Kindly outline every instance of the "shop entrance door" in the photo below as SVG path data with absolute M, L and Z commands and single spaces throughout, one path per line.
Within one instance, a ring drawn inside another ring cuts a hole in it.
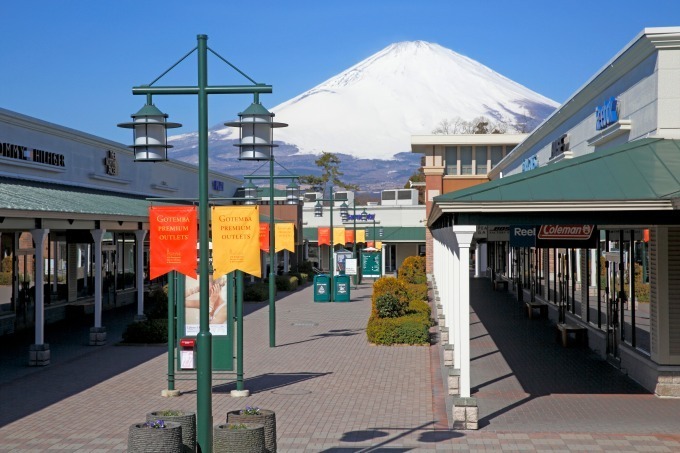
M 619 339 L 620 335 L 619 312 L 622 302 L 619 297 L 620 291 L 617 290 L 622 283 L 617 281 L 617 274 L 620 263 L 620 255 L 619 251 L 610 251 L 603 253 L 605 260 L 606 283 L 605 292 L 607 310 L 606 317 L 607 352 L 608 357 L 617 361 L 619 360 Z

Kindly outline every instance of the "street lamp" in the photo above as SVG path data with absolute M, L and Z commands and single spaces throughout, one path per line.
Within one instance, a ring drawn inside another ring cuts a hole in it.
M 257 188 L 252 182 L 253 179 L 269 179 L 270 184 L 269 197 L 270 214 L 269 217 L 269 263 L 270 268 L 268 290 L 269 288 L 269 329 L 270 347 L 276 347 L 276 332 L 275 297 L 276 290 L 274 261 L 276 256 L 275 247 L 275 228 L 274 205 L 274 192 L 273 179 L 291 179 L 291 183 L 286 187 L 286 205 L 295 205 L 299 204 L 300 198 L 300 191 L 298 186 L 295 181 L 299 176 L 290 175 L 292 176 L 273 175 L 273 165 L 274 159 L 272 153 L 271 158 L 270 173 L 267 177 L 249 175 L 243 177 L 249 181 L 244 187 L 244 204 L 257 204 Z M 240 127 L 238 123 L 225 123 L 230 126 Z M 284 124 L 282 123 L 272 123 L 275 124 Z
M 269 178 L 270 182 L 269 205 L 270 230 L 269 235 L 270 272 L 269 277 L 269 319 L 270 347 L 274 347 L 276 343 L 275 338 L 275 298 L 276 288 L 274 263 L 275 259 L 274 197 L 274 165 L 273 148 L 277 146 L 273 142 L 273 128 L 287 127 L 287 124 L 273 121 L 274 114 L 270 112 L 259 103 L 259 94 L 255 93 L 253 103 L 243 112 L 239 113 L 239 121 L 225 123 L 226 126 L 236 127 L 240 128 L 240 140 L 235 146 L 239 147 L 239 160 L 269 161 Z
M 335 201 L 333 194 L 333 186 L 331 185 L 329 189 L 330 198 L 326 199 L 322 198 L 318 198 L 314 208 L 314 217 L 323 217 L 323 206 L 322 202 L 330 202 L 330 241 L 331 243 L 329 247 L 329 274 L 331 291 L 330 292 L 330 301 L 333 302 L 333 254 L 334 250 L 333 213 L 333 209 Z
M 209 220 L 208 195 L 208 94 L 252 94 L 257 96 L 261 93 L 272 93 L 271 85 L 258 84 L 211 49 L 212 53 L 227 63 L 248 79 L 253 85 L 229 86 L 209 86 L 207 64 L 207 35 L 197 35 L 197 46 L 150 84 L 132 88 L 133 95 L 147 95 L 147 104 L 133 118 L 134 127 L 127 123 L 123 123 L 118 126 L 128 128 L 133 127 L 135 131 L 135 144 L 131 146 L 135 151 L 135 159 L 139 161 L 157 161 L 166 159 L 167 140 L 160 132 L 166 133 L 169 124 L 163 120 L 168 117 L 158 110 L 148 109 L 152 114 L 139 114 L 149 107 L 153 107 L 151 101 L 152 95 L 198 95 L 198 157 L 199 179 L 199 331 L 197 335 L 197 443 L 200 450 L 206 453 L 212 451 L 212 336 L 209 329 Z M 155 83 L 194 51 L 197 51 L 198 69 L 198 86 L 151 86 Z M 257 128 L 253 125 L 253 145 L 250 151 L 255 155 L 267 147 L 267 143 L 258 143 L 265 134 L 265 129 L 272 125 L 258 121 Z
M 354 236 L 352 249 L 353 255 L 352 254 L 353 259 L 357 260 L 356 245 L 357 241 L 356 228 L 356 217 L 357 219 L 356 210 L 356 203 L 354 199 L 352 200 L 353 212 L 352 218 L 353 222 L 353 228 Z M 349 215 L 348 210 L 349 206 L 344 201 L 340 208 L 341 216 L 343 222 L 346 222 Z M 354 284 L 356 288 L 358 280 L 356 273 L 354 276 Z

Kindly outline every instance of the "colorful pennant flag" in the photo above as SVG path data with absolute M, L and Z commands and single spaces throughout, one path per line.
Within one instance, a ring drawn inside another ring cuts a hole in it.
M 343 227 L 334 227 L 333 230 L 333 245 L 338 245 L 336 244 L 344 245 L 345 243 L 345 228 Z
M 175 270 L 187 276 L 197 279 L 197 207 L 163 207 L 149 207 L 150 231 L 150 264 L 149 277 L 153 279 L 170 271 Z
M 269 236 L 270 227 L 269 223 L 265 223 L 261 222 L 260 225 L 259 235 L 260 241 L 260 250 L 261 250 L 267 253 L 269 252 L 270 239 Z
M 213 264 L 214 276 L 221 276 L 233 271 L 239 270 L 257 277 L 261 277 L 260 252 L 260 227 L 258 206 L 220 206 L 212 208 L 212 230 L 213 252 Z
M 275 223 L 275 251 L 287 250 L 294 253 L 295 251 L 295 225 L 292 223 Z
M 318 227 L 318 245 L 330 245 L 330 228 L 328 227 Z
M 345 243 L 355 243 L 355 234 L 354 230 L 346 229 L 345 232 Z

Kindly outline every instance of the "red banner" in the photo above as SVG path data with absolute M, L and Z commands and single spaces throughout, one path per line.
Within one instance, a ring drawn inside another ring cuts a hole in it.
M 328 227 L 318 227 L 318 245 L 325 245 L 323 244 L 329 245 L 331 244 L 330 237 L 330 228 Z
M 197 278 L 196 268 L 197 264 L 197 207 L 149 207 L 150 231 L 150 279 L 153 279 L 170 271 L 175 270 L 187 276 Z
M 346 229 L 345 232 L 345 243 L 354 243 L 355 241 L 354 234 L 354 230 L 350 230 Z
M 260 226 L 259 234 L 260 242 L 260 250 L 268 253 L 270 249 L 269 247 L 270 243 L 270 239 L 269 235 L 270 227 L 269 223 L 262 223 L 261 221 Z

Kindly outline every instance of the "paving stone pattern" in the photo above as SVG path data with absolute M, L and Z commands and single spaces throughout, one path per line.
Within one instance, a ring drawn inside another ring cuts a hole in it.
M 488 280 L 472 280 L 471 328 L 472 385 L 480 410 L 479 431 L 450 431 L 451 400 L 444 388 L 441 345 L 377 347 L 366 343 L 365 327 L 370 311 L 371 281 L 353 290 L 351 303 L 314 303 L 311 285 L 277 299 L 277 347 L 269 348 L 267 303 L 246 304 L 244 353 L 245 387 L 253 394 L 247 398 L 232 398 L 229 392 L 236 388 L 233 375 L 216 375 L 213 391 L 213 424 L 225 422 L 227 412 L 251 405 L 276 411 L 278 446 L 280 452 L 528 451 L 680 451 L 680 400 L 659 399 L 641 389 L 617 370 L 583 350 L 565 349 L 556 344 L 548 321 L 525 319 L 518 304 L 508 293 L 492 292 Z M 165 409 L 196 410 L 195 380 L 182 380 L 176 385 L 183 393 L 179 398 L 162 398 L 161 391 L 166 388 L 167 350 L 164 346 L 119 346 L 123 326 L 135 316 L 129 308 L 103 313 L 109 341 L 106 346 L 88 346 L 88 325 L 50 326 L 45 336 L 52 349 L 52 364 L 42 368 L 25 367 L 30 337 L 10 337 L 0 355 L 0 452 L 56 451 L 83 452 L 125 451 L 129 425 L 144 420 L 147 412 Z

